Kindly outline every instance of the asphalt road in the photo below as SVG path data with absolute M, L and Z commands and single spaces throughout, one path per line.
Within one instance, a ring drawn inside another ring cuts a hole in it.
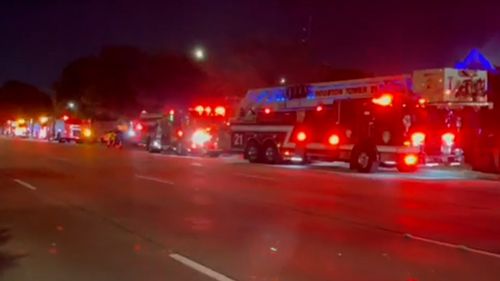
M 121 280 L 385 280 L 500 280 L 500 182 L 497 178 L 455 169 L 422 171 L 415 174 L 402 175 L 390 170 L 370 175 L 360 175 L 345 169 L 321 165 L 314 167 L 248 164 L 235 157 L 214 159 L 147 154 L 143 151 L 107 149 L 99 146 L 59 144 L 0 139 L 0 280 Z

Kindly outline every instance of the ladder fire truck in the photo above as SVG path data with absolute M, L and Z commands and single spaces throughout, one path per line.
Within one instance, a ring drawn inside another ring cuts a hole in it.
M 276 163 L 286 161 L 305 163 L 315 160 L 348 162 L 351 168 L 363 172 L 373 172 L 379 165 L 394 166 L 401 171 L 414 171 L 419 164 L 460 164 L 463 160 L 463 151 L 461 146 L 465 138 L 460 134 L 467 123 L 465 116 L 468 109 L 476 109 L 493 106 L 487 100 L 487 72 L 445 68 L 414 71 L 412 74 L 290 86 L 249 90 L 241 103 L 238 116 L 231 124 L 231 144 L 233 151 L 241 151 L 250 162 Z

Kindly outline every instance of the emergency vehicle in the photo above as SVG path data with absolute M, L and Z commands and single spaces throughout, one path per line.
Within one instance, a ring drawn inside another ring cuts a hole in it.
M 148 123 L 142 122 L 144 129 L 150 132 L 146 148 L 151 152 L 173 152 L 181 155 L 190 154 L 217 156 L 224 151 L 224 142 L 229 149 L 229 132 L 227 123 L 230 112 L 224 105 L 198 105 L 184 110 L 177 110 L 172 109 L 166 114 L 154 119 L 153 123 L 149 122 Z
M 83 143 L 92 141 L 93 134 L 91 128 L 91 121 L 89 120 L 70 117 L 67 115 L 63 115 L 62 119 L 56 120 L 54 125 L 55 129 L 55 140 L 61 143 L 70 142 Z
M 379 165 L 395 166 L 401 171 L 414 171 L 418 164 L 433 164 L 437 163 L 460 164 L 463 160 L 463 152 L 460 146 L 462 138 L 459 134 L 463 125 L 462 111 L 467 108 L 491 107 L 486 95 L 487 85 L 487 72 L 446 68 L 415 71 L 411 74 L 311 84 L 249 90 L 241 103 L 239 115 L 231 124 L 231 145 L 233 150 L 242 152 L 245 158 L 252 162 L 275 163 L 285 161 L 305 163 L 315 160 L 340 161 L 348 162 L 351 168 L 363 172 L 375 171 Z

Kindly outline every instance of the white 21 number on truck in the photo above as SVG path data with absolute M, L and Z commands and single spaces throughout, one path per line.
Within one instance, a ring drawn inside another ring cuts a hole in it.
M 242 147 L 243 145 L 243 133 L 233 133 L 233 140 L 232 142 L 234 147 Z

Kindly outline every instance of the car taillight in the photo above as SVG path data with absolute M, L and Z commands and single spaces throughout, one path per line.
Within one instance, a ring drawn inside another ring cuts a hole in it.
M 408 166 L 413 166 L 417 164 L 418 162 L 418 156 L 417 156 L 413 154 L 409 154 L 404 157 L 404 163 Z
M 265 108 L 264 111 L 265 114 L 270 114 L 271 110 L 270 108 Z
M 453 133 L 446 133 L 442 135 L 442 140 L 443 144 L 447 145 L 448 146 L 452 146 L 454 144 L 455 136 Z
M 319 104 L 316 108 L 316 111 L 319 112 L 323 110 L 323 107 L 320 105 Z
M 412 145 L 416 147 L 419 146 L 423 145 L 425 141 L 426 135 L 424 133 L 420 132 L 416 132 L 411 135 L 411 141 Z
M 340 140 L 339 136 L 336 134 L 332 134 L 329 138 L 328 140 L 329 144 L 334 146 L 339 144 Z
M 184 136 L 183 135 L 183 131 L 182 130 L 178 130 L 177 132 L 177 136 L 180 137 Z
M 304 141 L 307 139 L 307 136 L 305 132 L 303 131 L 299 131 L 296 136 L 297 141 L 303 142 Z

